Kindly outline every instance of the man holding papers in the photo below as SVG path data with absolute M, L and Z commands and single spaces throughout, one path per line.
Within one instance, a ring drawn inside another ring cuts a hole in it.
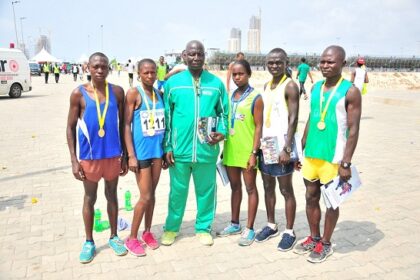
M 328 208 L 325 217 L 324 232 L 321 238 L 320 229 L 321 212 L 319 202 L 321 195 L 321 186 L 334 179 L 338 175 L 342 181 L 348 181 L 351 176 L 351 160 L 357 144 L 359 133 L 359 126 L 361 114 L 361 92 L 349 81 L 342 78 L 342 70 L 346 63 L 344 49 L 339 46 L 330 46 L 321 54 L 320 69 L 325 79 L 316 83 L 312 88 L 311 95 L 310 113 L 302 141 L 305 154 L 302 171 L 306 188 L 306 212 L 311 234 L 301 243 L 295 246 L 294 252 L 301 255 L 310 252 L 308 261 L 315 263 L 322 262 L 333 253 L 330 240 L 339 216 L 339 209 Z

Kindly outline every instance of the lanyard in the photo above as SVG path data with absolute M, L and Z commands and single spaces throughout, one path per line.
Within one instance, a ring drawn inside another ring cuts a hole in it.
M 104 130 L 103 129 L 107 112 L 109 104 L 109 94 L 108 83 L 109 82 L 105 81 L 106 94 L 106 98 L 105 103 L 104 110 L 101 115 L 100 106 L 100 104 L 99 99 L 96 90 L 92 82 L 91 84 L 94 90 L 95 101 L 96 103 L 97 113 L 99 125 L 99 133 L 101 134 L 104 134 Z M 100 137 L 103 137 L 103 135 L 102 136 L 100 135 Z
M 343 78 L 342 76 L 336 84 L 328 99 L 325 107 L 323 111 L 322 109 L 323 97 L 324 88 L 326 80 L 322 85 L 320 93 L 320 109 L 321 117 L 320 122 L 324 123 L 325 117 L 331 101 L 336 92 L 340 85 L 343 80 Z
M 270 127 L 271 125 L 271 115 L 273 102 L 274 96 L 274 95 L 272 92 L 270 99 L 269 106 L 266 118 L 266 122 L 265 123 L 266 127 Z M 286 79 L 287 77 L 284 73 L 283 76 L 277 86 L 280 86 Z M 271 91 L 271 88 L 272 80 L 267 84 L 267 88 L 268 86 Z
M 153 109 L 151 113 L 150 108 L 147 98 L 146 99 L 147 94 L 146 94 L 144 89 L 142 85 L 140 88 L 142 91 L 144 95 L 144 99 L 148 114 L 150 117 L 150 127 L 154 128 L 154 124 L 156 108 L 155 92 L 153 88 L 152 89 L 152 97 Z
M 237 101 L 234 100 L 235 95 L 238 90 L 237 88 L 233 93 L 231 97 L 231 128 L 234 128 L 234 123 L 235 123 L 237 107 L 239 106 L 239 103 L 243 101 L 243 100 L 255 89 L 248 85 L 247 89 L 245 91 Z

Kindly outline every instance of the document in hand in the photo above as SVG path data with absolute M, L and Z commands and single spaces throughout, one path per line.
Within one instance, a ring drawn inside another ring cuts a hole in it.
M 279 162 L 280 148 L 280 145 L 284 145 L 288 135 L 284 135 L 284 142 L 279 143 L 277 136 L 266 136 L 261 139 L 261 148 L 265 164 L 274 164 Z M 295 133 L 294 137 L 292 141 L 292 148 L 291 146 L 292 151 L 290 154 L 290 161 L 297 161 L 302 158 L 302 152 L 301 139 L 298 133 Z
M 332 181 L 322 186 L 321 187 L 321 193 L 327 208 L 331 208 L 336 209 L 354 192 L 361 186 L 361 182 L 359 174 L 354 164 L 351 168 L 351 178 L 346 182 L 342 182 L 338 176 Z
M 230 182 L 227 173 L 226 166 L 224 165 L 223 164 L 222 160 L 219 160 L 216 165 L 217 171 L 219 175 L 223 185 L 226 186 L 230 184 Z

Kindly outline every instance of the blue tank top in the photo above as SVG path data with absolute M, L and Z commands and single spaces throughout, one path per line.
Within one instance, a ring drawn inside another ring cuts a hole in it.
M 161 158 L 163 154 L 163 141 L 165 129 L 164 104 L 162 98 L 157 90 L 154 88 L 155 95 L 157 99 L 156 102 L 154 122 L 154 135 L 152 136 L 148 135 L 148 130 L 152 129 L 151 124 L 151 117 L 153 110 L 153 102 L 144 92 L 142 88 L 138 85 L 137 89 L 142 98 L 141 106 L 133 111 L 132 130 L 132 134 L 134 147 L 137 160 L 145 160 L 155 158 Z M 146 101 L 148 103 L 150 111 L 147 110 Z
M 122 154 L 119 131 L 118 103 L 112 89 L 112 85 L 108 83 L 109 91 L 109 105 L 105 119 L 104 128 L 106 134 L 102 138 L 98 136 L 99 124 L 95 100 L 90 97 L 83 86 L 78 87 L 83 95 L 85 102 L 85 110 L 82 118 L 78 120 L 78 130 L 77 134 L 78 138 L 78 154 L 80 160 L 96 160 L 117 157 Z M 104 109 L 105 102 L 99 105 L 102 113 Z

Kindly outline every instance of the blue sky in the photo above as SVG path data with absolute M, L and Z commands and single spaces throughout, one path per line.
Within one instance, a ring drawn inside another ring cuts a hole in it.
M 52 55 L 67 60 L 74 60 L 82 55 L 102 50 L 101 37 L 101 25 L 103 25 L 103 50 L 109 57 L 124 61 L 129 57 L 149 57 L 156 59 L 166 51 L 183 49 L 188 40 L 197 39 L 203 41 L 206 47 L 216 47 L 226 51 L 231 27 L 239 27 L 242 31 L 242 50 L 246 52 L 248 27 L 250 16 L 257 15 L 260 7 L 262 11 L 262 52 L 266 52 L 275 47 L 282 47 L 289 53 L 320 53 L 329 44 L 341 44 L 349 54 L 407 56 L 420 56 L 420 0 L 324 0 L 310 1 L 296 0 L 292 1 L 274 0 L 203 0 L 199 1 L 181 0 L 171 1 L 95 0 L 21 0 L 15 6 L 16 18 L 19 40 L 21 40 L 21 17 L 27 17 L 22 21 L 24 39 L 33 54 L 33 45 L 40 34 L 51 35 Z M 15 40 L 15 33 L 11 0 L 0 0 L 0 47 L 6 47 Z

